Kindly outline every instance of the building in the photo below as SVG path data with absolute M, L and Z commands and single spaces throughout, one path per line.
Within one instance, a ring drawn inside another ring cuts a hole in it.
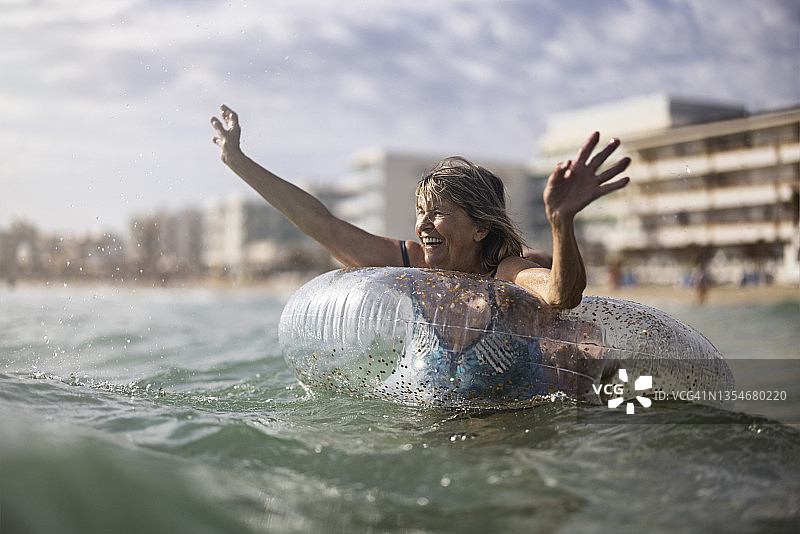
M 344 197 L 329 206 L 336 215 L 372 233 L 400 239 L 416 240 L 414 198 L 416 184 L 425 172 L 433 168 L 443 157 L 405 153 L 380 149 L 367 149 L 354 156 L 352 171 L 339 182 Z M 501 178 L 505 184 L 509 213 L 519 226 L 522 233 L 527 235 L 534 226 L 531 222 L 538 213 L 543 213 L 543 206 L 533 215 L 528 207 L 537 197 L 531 190 L 532 185 L 526 166 L 522 163 L 480 160 L 473 160 L 489 169 Z M 541 190 L 537 195 L 541 204 Z
M 129 224 L 129 240 L 126 250 L 126 266 L 128 278 L 135 280 L 158 280 L 165 282 L 172 278 L 197 277 L 205 271 L 201 260 L 203 244 L 203 226 L 202 211 L 192 208 L 187 208 L 176 212 L 160 212 L 132 218 Z
M 332 268 L 334 264 L 325 250 L 301 232 L 279 212 L 263 200 L 246 201 L 238 197 L 210 204 L 205 208 L 204 221 L 205 237 L 203 263 L 212 275 L 227 276 L 243 279 L 287 270 L 308 271 L 319 271 Z
M 18 279 L 27 280 L 41 280 L 65 283 L 69 280 L 117 282 L 124 280 L 124 266 L 123 239 L 112 233 L 94 233 L 66 237 L 48 233 L 43 233 L 30 223 L 17 221 L 6 231 L 0 230 L 0 278 L 13 285 Z
M 716 281 L 724 283 L 763 282 L 800 283 L 800 237 L 798 195 L 800 188 L 800 108 L 747 116 L 741 107 L 704 103 L 659 94 L 632 100 L 554 115 L 549 121 L 548 131 L 542 142 L 542 156 L 533 163 L 534 173 L 543 177 L 556 161 L 572 157 L 590 131 L 597 130 L 619 137 L 624 141 L 617 157 L 627 155 L 634 160 L 627 173 L 632 179 L 630 186 L 589 206 L 578 218 L 578 232 L 589 259 L 596 263 L 619 264 L 641 282 L 674 284 L 684 281 L 692 268 L 701 263 L 709 266 Z

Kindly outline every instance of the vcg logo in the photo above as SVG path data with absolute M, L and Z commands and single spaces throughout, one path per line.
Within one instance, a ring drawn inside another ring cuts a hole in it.
M 616 396 L 608 401 L 608 409 L 615 409 L 620 406 L 623 402 L 626 402 L 626 414 L 634 414 L 635 410 L 635 405 L 632 401 L 634 397 L 625 398 L 624 393 L 625 389 L 623 384 L 605 384 L 601 385 L 593 384 L 592 388 L 597 395 L 603 393 L 608 396 Z M 648 375 L 644 375 L 637 378 L 634 383 L 634 391 L 644 391 L 652 388 L 652 376 Z M 651 399 L 639 395 L 635 395 L 635 399 L 645 408 L 650 407 L 652 403 Z M 619 371 L 619 377 L 622 382 L 629 383 L 628 375 L 626 369 L 621 368 Z

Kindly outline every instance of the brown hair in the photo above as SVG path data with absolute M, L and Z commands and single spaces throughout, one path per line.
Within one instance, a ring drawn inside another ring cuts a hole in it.
M 447 200 L 462 208 L 475 223 L 490 229 L 487 235 L 482 242 L 481 261 L 483 269 L 490 271 L 496 268 L 503 259 L 510 256 L 521 256 L 525 245 L 519 231 L 506 212 L 504 185 L 498 177 L 487 169 L 460 156 L 453 156 L 443 160 L 435 167 L 423 175 L 417 185 L 415 194 L 417 203 L 432 200 Z

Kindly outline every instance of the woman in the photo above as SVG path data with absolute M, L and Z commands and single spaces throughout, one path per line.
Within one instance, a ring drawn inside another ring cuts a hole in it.
M 383 266 L 406 266 L 478 273 L 518 284 L 553 308 L 571 308 L 579 305 L 586 282 L 585 269 L 575 237 L 573 219 L 578 212 L 595 199 L 626 186 L 628 178 L 609 181 L 627 168 L 631 159 L 624 158 L 599 174 L 598 169 L 620 145 L 616 138 L 589 160 L 599 140 L 598 132 L 591 135 L 574 160 L 559 163 L 549 177 L 544 193 L 546 212 L 553 234 L 552 269 L 547 269 L 522 256 L 523 242 L 506 214 L 502 182 L 490 172 L 461 158 L 449 158 L 423 177 L 417 189 L 415 230 L 419 241 L 405 241 L 374 235 L 332 215 L 316 198 L 265 169 L 244 154 L 240 147 L 241 131 L 237 113 L 222 105 L 222 121 L 213 116 L 211 122 L 217 133 L 213 140 L 221 149 L 221 160 L 301 230 L 324 246 L 335 258 L 348 267 Z

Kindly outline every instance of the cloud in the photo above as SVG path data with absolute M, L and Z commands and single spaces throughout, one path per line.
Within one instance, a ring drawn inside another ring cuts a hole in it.
M 198 204 L 208 197 L 250 191 L 219 163 L 208 119 L 224 101 L 241 112 L 246 149 L 262 163 L 288 177 L 334 178 L 346 170 L 349 156 L 364 147 L 378 145 L 442 155 L 461 153 L 480 158 L 529 159 L 550 112 L 659 91 L 744 103 L 754 110 L 797 103 L 799 9 L 793 1 L 676 0 L 655 2 L 637 0 L 492 2 L 457 0 L 417 3 L 306 0 L 255 2 L 128 0 L 122 2 L 46 0 L 3 4 L 0 8 L 0 69 L 7 74 L 0 83 L 1 143 L 5 150 L 0 185 L 7 192 L 0 201 L 0 228 L 16 217 L 28 217 L 47 227 L 77 228 L 105 222 L 121 228 L 130 214 L 164 206 Z

